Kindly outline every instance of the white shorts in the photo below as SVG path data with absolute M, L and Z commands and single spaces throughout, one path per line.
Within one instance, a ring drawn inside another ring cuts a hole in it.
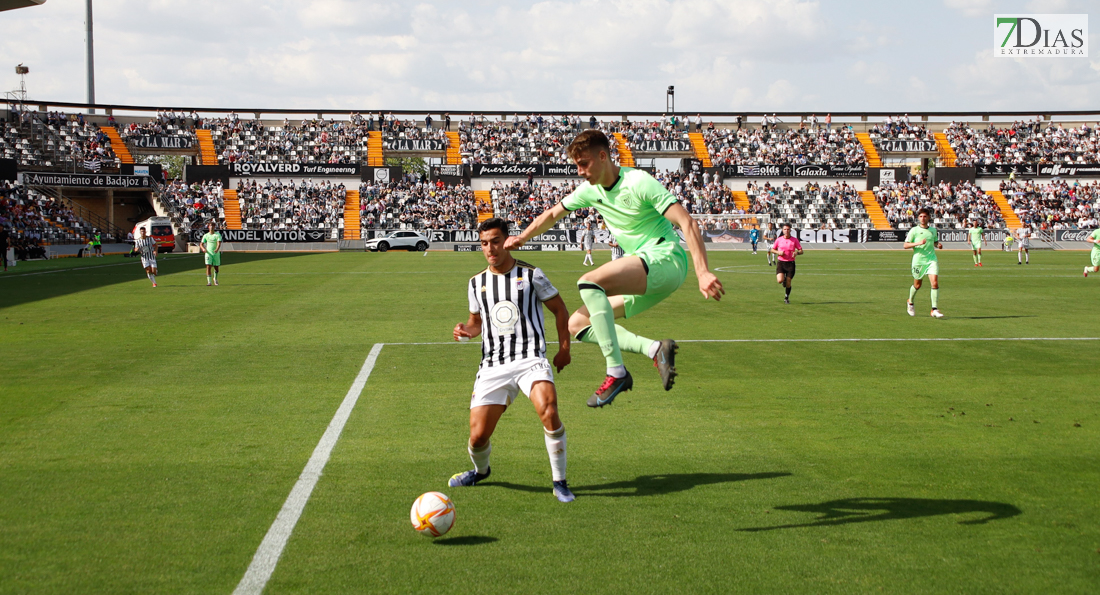
M 1019 239 L 1018 249 L 1029 249 L 1030 240 L 1028 239 L 1021 239 L 1020 241 Z
M 475 381 L 470 408 L 488 405 L 510 405 L 520 390 L 529 398 L 532 385 L 537 381 L 547 381 L 553 383 L 553 374 L 550 362 L 543 357 L 523 359 L 501 365 L 485 366 L 481 368 Z
M 142 257 L 141 260 L 143 268 L 154 267 L 152 268 L 157 268 L 156 257 L 150 258 Z

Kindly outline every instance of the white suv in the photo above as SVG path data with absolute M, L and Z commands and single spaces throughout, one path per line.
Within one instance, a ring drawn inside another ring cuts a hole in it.
M 412 231 L 395 231 L 382 238 L 377 238 L 367 241 L 364 248 L 369 251 L 374 251 L 385 252 L 391 249 L 405 249 L 411 251 L 426 251 L 430 245 L 430 241 L 428 237 L 418 232 Z

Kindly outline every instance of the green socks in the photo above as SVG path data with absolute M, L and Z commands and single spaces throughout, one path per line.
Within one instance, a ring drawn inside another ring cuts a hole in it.
M 937 309 L 938 305 L 938 289 L 930 289 L 932 309 Z
M 911 285 L 909 289 L 909 298 L 908 300 L 911 304 L 913 301 L 913 299 L 916 294 L 918 290 L 916 287 Z
M 620 350 L 644 355 L 649 357 L 650 346 L 655 342 L 650 339 L 636 335 L 619 325 L 614 325 Z M 576 339 L 585 343 L 599 344 L 592 331 L 592 327 L 588 326 L 577 333 Z
M 594 335 L 595 342 L 600 346 L 601 351 L 605 357 L 607 368 L 621 367 L 623 363 L 614 322 L 614 313 L 606 293 L 599 285 L 583 280 L 577 283 L 581 298 L 589 312 L 591 331 L 585 335 Z

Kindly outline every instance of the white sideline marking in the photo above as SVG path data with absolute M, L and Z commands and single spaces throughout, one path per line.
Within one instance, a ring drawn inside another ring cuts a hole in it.
M 969 337 L 959 337 L 955 338 L 823 338 L 819 339 L 805 338 L 755 339 L 676 339 L 676 343 L 776 343 L 799 342 L 904 342 L 945 341 L 1100 341 L 1100 337 L 989 337 L 985 338 Z M 462 342 L 446 341 L 442 342 L 390 342 L 385 344 L 392 346 L 440 345 L 482 345 L 479 341 Z
M 384 343 L 376 343 L 372 348 L 355 380 L 327 428 L 284 504 L 256 552 L 245 574 L 233 594 L 261 594 L 270 578 L 300 516 L 363 389 L 372 371 Z
M 121 266 L 132 266 L 138 261 L 131 261 L 129 262 L 117 263 L 80 267 L 62 268 L 26 273 L 20 273 L 4 275 L 3 278 L 31 276 L 57 273 L 62 272 L 75 272 L 103 268 Z M 171 260 L 175 260 L 187 257 L 188 255 L 175 255 L 177 256 L 163 258 L 164 261 Z

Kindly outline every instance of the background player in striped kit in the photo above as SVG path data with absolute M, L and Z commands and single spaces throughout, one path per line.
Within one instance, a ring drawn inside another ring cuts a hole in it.
M 146 227 L 140 228 L 139 237 L 135 242 L 134 251 L 140 254 L 142 266 L 146 272 L 148 277 L 152 284 L 152 287 L 157 287 L 156 279 L 157 269 L 156 257 L 157 251 L 157 243 L 155 239 L 148 236 Z
M 608 242 L 611 249 L 611 260 L 614 261 L 624 256 L 624 252 L 621 246 L 617 242 L 614 235 L 609 235 Z
M 772 253 L 771 248 L 777 237 L 777 232 L 773 223 L 769 223 L 767 228 L 764 232 L 764 247 L 767 257 L 767 265 L 771 266 L 777 263 L 777 257 Z
M 587 266 L 595 264 L 592 256 L 592 251 L 595 238 L 595 234 L 592 228 L 591 224 L 586 224 L 583 230 L 579 232 L 582 247 L 586 253 L 582 264 Z
M 540 269 L 516 259 L 503 247 L 508 235 L 508 222 L 499 218 L 490 218 L 479 225 L 481 248 L 490 266 L 470 279 L 468 293 L 470 314 L 467 322 L 455 325 L 453 336 L 459 342 L 483 334 L 482 358 L 471 399 L 469 453 L 475 469 L 452 476 L 449 482 L 450 487 L 473 486 L 487 478 L 490 473 L 491 436 L 501 416 L 521 389 L 529 397 L 543 423 L 546 447 L 550 458 L 554 494 L 560 502 L 570 502 L 575 499 L 566 482 L 566 434 L 558 413 L 553 373 L 545 355 L 545 337 L 542 305 L 546 306 L 555 316 L 559 345 L 553 364 L 559 372 L 570 363 L 569 311 L 560 295 Z

